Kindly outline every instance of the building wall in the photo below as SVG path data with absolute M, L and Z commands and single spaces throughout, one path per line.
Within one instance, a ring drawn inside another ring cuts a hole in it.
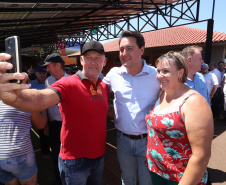
M 211 62 L 216 62 L 219 63 L 217 62 L 223 61 L 224 53 L 224 47 L 222 46 L 214 46 L 216 47 L 212 47 L 211 60 Z
M 182 46 L 172 46 L 166 47 L 150 48 L 146 48 L 144 52 L 143 59 L 145 59 L 148 64 L 154 66 L 155 60 L 163 54 L 168 52 L 171 51 L 180 51 L 187 46 L 183 45 L 180 45 Z M 107 63 L 102 72 L 105 75 L 109 72 L 112 67 L 120 67 L 121 65 L 121 63 L 119 59 L 119 51 L 114 51 L 116 52 L 110 52 L 106 53 Z M 226 59 L 226 49 L 224 50 L 226 47 L 226 42 L 225 44 L 215 45 L 213 43 L 212 50 L 211 61 L 216 62 L 223 61 L 225 56 Z M 203 51 L 202 54 L 204 61 L 205 59 L 205 44 L 203 44 L 199 45 L 203 47 Z M 76 56 L 77 60 L 77 65 L 80 66 L 80 56 Z
M 116 52 L 112 52 L 106 53 L 107 62 L 105 67 L 104 68 L 102 72 L 104 76 L 109 72 L 112 67 L 120 67 L 121 65 L 121 63 L 119 59 L 119 53 L 118 51 Z

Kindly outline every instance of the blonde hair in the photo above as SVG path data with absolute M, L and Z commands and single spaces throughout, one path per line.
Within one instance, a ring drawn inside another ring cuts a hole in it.
M 185 48 L 182 50 L 182 55 L 185 57 L 186 61 L 188 57 L 193 55 L 195 51 L 196 50 L 200 50 L 198 51 L 202 52 L 203 48 L 199 46 L 195 45 L 190 45 L 192 46 L 189 46 Z
M 188 73 L 187 63 L 185 59 L 181 53 L 179 52 L 170 51 L 167 53 L 162 55 L 156 60 L 155 65 L 157 66 L 160 62 L 160 64 L 163 63 L 167 62 L 170 66 L 173 63 L 176 67 L 177 70 L 184 69 L 184 71 L 181 82 L 184 83 L 187 81 L 187 77 Z

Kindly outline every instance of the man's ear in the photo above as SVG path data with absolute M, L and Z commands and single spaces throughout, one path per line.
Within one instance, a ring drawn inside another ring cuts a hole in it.
M 80 56 L 80 60 L 82 67 L 83 65 L 84 60 L 83 56 Z
M 144 47 L 143 45 L 140 49 L 141 53 L 142 56 L 144 52 Z
M 190 56 L 187 57 L 187 62 L 190 63 L 191 63 L 191 61 L 192 57 Z

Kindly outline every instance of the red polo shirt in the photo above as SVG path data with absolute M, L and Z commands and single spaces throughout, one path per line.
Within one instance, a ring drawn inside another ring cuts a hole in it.
M 74 159 L 83 157 L 90 158 L 96 158 L 104 155 L 105 150 L 106 130 L 106 123 L 108 108 L 109 96 L 109 92 L 108 88 L 106 84 L 99 79 L 96 86 L 92 81 L 88 80 L 79 70 L 75 75 L 67 77 L 62 78 L 49 87 L 57 92 L 61 100 L 60 105 L 60 110 L 62 118 L 61 141 L 61 148 L 60 155 L 62 159 Z

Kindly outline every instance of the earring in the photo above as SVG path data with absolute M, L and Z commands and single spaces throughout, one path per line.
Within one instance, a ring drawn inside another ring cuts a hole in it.
M 182 77 L 179 77 L 178 80 L 180 83 L 182 81 Z

